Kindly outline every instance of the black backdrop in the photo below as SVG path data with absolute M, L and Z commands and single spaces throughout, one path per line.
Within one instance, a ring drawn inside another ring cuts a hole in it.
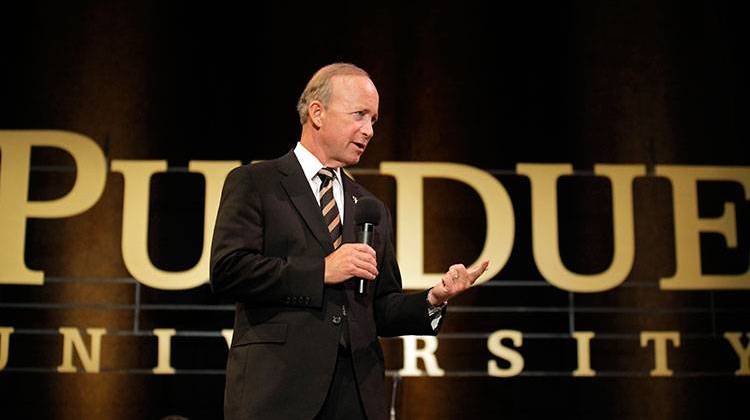
M 274 158 L 291 149 L 299 134 L 295 102 L 311 73 L 328 62 L 352 61 L 369 71 L 380 92 L 381 109 L 375 137 L 358 168 L 377 168 L 381 161 L 452 161 L 494 171 L 514 198 L 517 229 L 513 255 L 496 280 L 543 282 L 531 255 L 528 181 L 512 173 L 517 162 L 567 162 L 585 175 L 597 163 L 675 164 L 737 166 L 748 165 L 746 119 L 748 94 L 745 13 L 733 2 L 623 1 L 517 5 L 437 2 L 391 6 L 375 3 L 292 5 L 114 1 L 34 3 L 4 8 L 1 34 L 0 129 L 57 129 L 78 132 L 96 140 L 109 159 L 167 159 L 171 167 L 184 168 L 190 160 L 250 160 Z M 122 176 L 110 173 L 104 195 L 90 211 L 72 218 L 28 221 L 26 260 L 29 267 L 46 271 L 46 286 L 0 286 L 0 324 L 15 327 L 8 366 L 0 375 L 3 410 L 48 418 L 159 418 L 169 414 L 205 419 L 220 416 L 226 348 L 217 331 L 231 327 L 231 310 L 153 310 L 132 314 L 134 302 L 220 305 L 204 287 L 182 292 L 158 291 L 130 283 L 121 256 Z M 565 376 L 575 369 L 575 342 L 544 333 L 568 331 L 568 312 L 457 312 L 449 319 L 438 356 L 449 375 L 443 378 L 404 378 L 396 405 L 401 418 L 520 418 L 538 414 L 604 417 L 702 418 L 742 409 L 748 379 L 732 376 L 736 361 L 721 332 L 748 329 L 748 292 L 670 292 L 623 286 L 610 293 L 575 296 L 579 305 L 644 309 L 635 316 L 581 318 L 594 330 L 618 331 L 627 337 L 592 347 L 593 364 L 610 365 L 611 374 L 589 379 Z M 201 177 L 177 172 L 153 177 L 149 250 L 156 266 L 179 271 L 194 266 L 201 252 L 202 230 L 184 227 L 203 224 Z M 612 252 L 608 187 L 590 178 L 561 184 L 561 249 L 569 268 L 592 273 L 606 268 Z M 635 184 L 637 260 L 628 282 L 654 285 L 674 271 L 674 245 L 669 184 L 652 176 Z M 128 331 L 134 323 L 146 333 L 153 328 L 217 332 L 210 339 L 188 333 L 173 338 L 172 363 L 179 372 L 173 376 L 149 375 L 156 353 L 155 337 L 145 334 L 105 336 L 106 357 L 100 374 L 57 374 L 62 342 L 57 326 L 107 326 L 108 330 Z M 481 204 L 470 189 L 452 182 L 427 181 L 426 203 L 439 203 L 447 195 L 464 197 L 464 206 L 426 207 L 425 222 L 466 226 L 468 234 L 447 233 L 452 242 L 428 235 L 426 271 L 442 271 L 449 263 L 476 259 L 483 228 Z M 671 363 L 688 372 L 721 372 L 725 374 L 648 378 L 652 355 L 637 345 L 637 331 L 661 327 L 695 334 L 698 343 Z M 503 327 L 540 334 L 523 345 L 529 375 L 503 379 L 460 373 L 486 370 L 488 333 Z M 487 287 L 467 293 L 456 306 L 555 307 L 568 305 L 571 294 L 553 288 Z M 72 174 L 53 170 L 73 162 L 63 153 L 41 149 L 32 154 L 31 199 L 62 196 L 72 183 Z M 739 190 L 709 189 L 708 194 L 730 195 L 737 205 L 739 251 L 731 255 L 705 253 L 705 267 L 743 272 L 748 262 L 747 203 Z M 736 312 L 670 315 L 652 325 L 647 309 L 663 306 L 732 307 Z M 380 195 L 395 210 L 394 180 L 362 172 L 361 182 Z M 399 341 L 384 341 L 389 373 L 401 368 Z

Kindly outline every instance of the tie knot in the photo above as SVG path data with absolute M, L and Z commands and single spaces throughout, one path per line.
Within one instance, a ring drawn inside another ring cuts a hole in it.
M 330 180 L 335 177 L 335 173 L 333 168 L 324 167 L 319 170 L 318 175 L 321 179 L 321 180 L 325 182 L 325 181 Z

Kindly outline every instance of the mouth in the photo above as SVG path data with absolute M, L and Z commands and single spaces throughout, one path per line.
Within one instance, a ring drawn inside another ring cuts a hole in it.
M 366 147 L 366 144 L 367 143 L 354 141 L 354 142 L 351 143 L 355 145 L 355 146 L 360 152 L 364 152 L 364 151 Z

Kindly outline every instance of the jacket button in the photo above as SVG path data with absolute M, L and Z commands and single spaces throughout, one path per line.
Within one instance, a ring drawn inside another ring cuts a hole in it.
M 341 322 L 341 317 L 337 315 L 334 315 L 332 319 L 332 323 L 335 325 L 339 325 Z

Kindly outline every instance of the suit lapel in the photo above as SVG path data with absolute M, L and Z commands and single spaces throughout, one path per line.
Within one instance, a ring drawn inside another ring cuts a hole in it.
M 344 193 L 344 213 L 343 236 L 343 243 L 354 243 L 356 240 L 356 228 L 354 220 L 354 199 L 360 195 L 358 185 L 347 176 L 342 169 L 341 175 Z
M 344 221 L 342 237 L 344 243 L 356 243 L 356 226 L 354 218 L 355 207 L 354 202 L 354 197 L 359 197 L 359 192 L 358 185 L 341 170 L 341 175 L 344 194 Z M 357 300 L 356 289 L 359 281 L 356 277 L 352 279 L 344 282 L 344 292 L 347 298 L 348 302 L 347 306 L 353 309 L 352 304 Z M 352 310 L 349 316 L 352 321 L 358 318 L 356 311 Z
M 284 189 L 289 196 L 293 204 L 326 253 L 329 254 L 333 251 L 332 241 L 324 223 L 320 208 L 311 190 L 308 182 L 296 157 L 292 150 L 280 161 L 279 170 L 286 176 L 282 178 L 281 183 Z

